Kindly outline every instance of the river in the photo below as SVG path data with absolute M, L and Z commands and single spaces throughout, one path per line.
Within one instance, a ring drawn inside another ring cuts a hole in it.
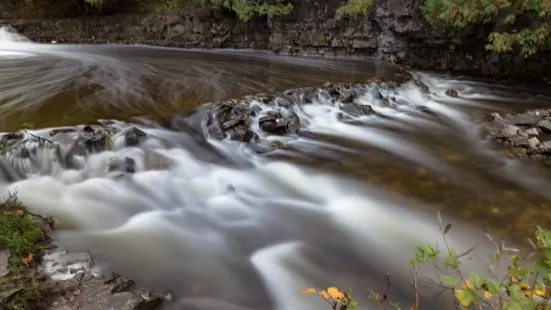
M 3 192 L 16 189 L 23 202 L 33 211 L 57 217 L 63 225 L 55 237 L 64 247 L 90 251 L 115 271 L 151 287 L 172 292 L 177 301 L 169 306 L 179 309 L 325 309 L 322 301 L 298 294 L 304 287 L 351 286 L 362 301 L 370 289 L 385 290 L 387 272 L 409 278 L 408 261 L 416 244 L 442 242 L 436 219 L 437 209 L 454 227 L 449 237 L 451 244 L 465 251 L 478 243 L 482 252 L 491 248 L 482 228 L 519 245 L 531 234 L 536 224 L 551 227 L 550 168 L 534 161 L 506 159 L 499 154 L 499 148 L 483 139 L 479 124 L 492 111 L 508 112 L 531 108 L 551 108 L 551 92 L 545 86 L 523 85 L 423 72 L 410 72 L 429 87 L 428 95 L 416 83 L 405 83 L 397 89 L 398 105 L 378 105 L 369 96 L 364 98 L 380 115 L 359 117 L 349 124 L 338 118 L 330 105 L 312 104 L 299 113 L 302 134 L 291 137 L 263 137 L 266 141 L 281 140 L 293 148 L 258 155 L 242 143 L 206 139 L 210 146 L 229 160 L 205 160 L 205 150 L 190 147 L 185 141 L 172 148 L 157 146 L 158 153 L 175 163 L 166 170 L 136 171 L 131 181 L 119 181 L 99 176 L 77 181 L 70 170 L 0 185 Z M 130 122 L 143 116 L 153 122 L 171 114 L 192 110 L 202 103 L 292 87 L 322 85 L 326 82 L 356 82 L 396 74 L 397 68 L 377 61 L 285 57 L 249 51 L 200 51 L 141 46 L 36 44 L 4 28 L 0 32 L 0 131 L 15 131 L 24 123 L 32 123 L 37 129 L 82 124 L 103 118 Z M 149 136 L 175 140 L 178 134 L 160 127 L 142 127 Z M 408 305 L 412 294 L 405 285 L 396 283 L 390 295 Z M 444 309 L 429 289 L 425 306 Z M 475 261 L 467 263 L 467 268 L 480 271 L 484 267 Z M 139 150 L 119 150 L 140 160 Z M 101 164 L 90 161 L 88 175 Z M 449 88 L 457 90 L 459 97 L 445 95 Z M 431 113 L 422 113 L 419 107 L 430 109 Z

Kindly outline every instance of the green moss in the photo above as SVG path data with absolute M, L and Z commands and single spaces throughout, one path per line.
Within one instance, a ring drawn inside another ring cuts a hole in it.
M 10 255 L 8 263 L 9 274 L 0 279 L 0 309 L 7 310 L 18 310 L 37 309 L 39 301 L 43 300 L 46 295 L 46 286 L 38 277 L 33 265 L 47 239 L 39 225 L 15 196 L 12 196 L 0 205 L 0 249 L 9 250 Z

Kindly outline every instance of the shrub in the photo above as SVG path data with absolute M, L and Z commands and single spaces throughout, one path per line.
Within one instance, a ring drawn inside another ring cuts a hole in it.
M 443 225 L 439 215 L 440 228 L 444 238 L 444 249 L 439 249 L 437 245 L 426 244 L 415 248 L 415 252 L 410 262 L 413 268 L 414 278 L 408 282 L 415 295 L 415 304 L 406 308 L 412 310 L 421 310 L 418 291 L 418 275 L 420 265 L 429 264 L 436 269 L 439 283 L 433 284 L 454 295 L 457 309 L 523 310 L 551 310 L 551 231 L 537 227 L 535 234 L 534 251 L 524 258 L 516 254 L 508 255 L 506 253 L 518 253 L 515 249 L 507 248 L 503 242 L 495 242 L 491 236 L 487 234 L 488 238 L 495 243 L 496 250 L 488 254 L 491 263 L 488 267 L 490 277 L 484 277 L 475 273 L 467 274 L 461 270 L 462 257 L 472 252 L 458 253 L 453 249 L 449 247 L 446 237 L 452 225 Z M 347 310 L 357 309 L 358 305 L 353 299 L 351 295 L 342 292 L 337 288 L 331 287 L 317 293 L 325 300 L 330 304 L 332 309 Z M 390 302 L 389 296 L 372 291 L 369 298 L 381 308 L 383 304 L 390 303 L 392 307 L 398 310 L 402 309 L 399 304 Z M 506 256 L 507 263 L 505 275 L 499 276 L 494 270 Z M 444 263 L 452 272 L 445 272 L 443 266 L 438 265 L 437 259 L 443 251 L 445 255 Z M 314 288 L 303 290 L 302 294 L 316 293 Z M 390 285 L 390 279 L 386 282 Z
M 551 12 L 551 0 L 427 0 L 421 9 L 427 21 L 435 26 L 442 25 L 460 29 L 470 25 L 483 23 L 495 23 L 495 30 L 489 35 L 487 49 L 496 52 L 518 52 L 524 56 L 534 55 L 539 48 L 549 43 L 549 39 L 551 32 L 551 25 L 549 19 Z

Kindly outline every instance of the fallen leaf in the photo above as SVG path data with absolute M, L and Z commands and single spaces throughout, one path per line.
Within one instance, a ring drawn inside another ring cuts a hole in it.
M 29 266 L 30 262 L 31 264 L 33 260 L 33 254 L 29 254 L 28 256 L 22 259 L 22 262 L 27 266 Z

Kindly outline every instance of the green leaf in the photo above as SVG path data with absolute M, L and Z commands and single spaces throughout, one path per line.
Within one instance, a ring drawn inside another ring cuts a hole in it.
M 445 275 L 446 276 L 442 276 L 440 279 L 441 284 L 448 287 L 457 287 L 459 284 L 459 280 L 456 278 L 451 276 Z
M 437 256 L 438 252 L 438 251 L 429 244 L 425 244 L 424 247 L 424 251 L 428 257 L 429 258 L 433 258 Z
M 500 293 L 501 291 L 500 286 L 501 285 L 489 279 L 485 279 L 485 282 L 486 288 L 491 294 L 495 295 Z
M 473 284 L 473 286 L 477 289 L 481 288 L 484 283 L 484 279 L 476 273 L 472 272 L 470 275 L 469 281 Z
M 445 259 L 445 264 L 446 264 L 451 267 L 457 269 L 455 268 L 459 268 L 460 264 L 460 261 L 455 250 L 454 249 L 450 249 L 448 253 L 448 255 Z

